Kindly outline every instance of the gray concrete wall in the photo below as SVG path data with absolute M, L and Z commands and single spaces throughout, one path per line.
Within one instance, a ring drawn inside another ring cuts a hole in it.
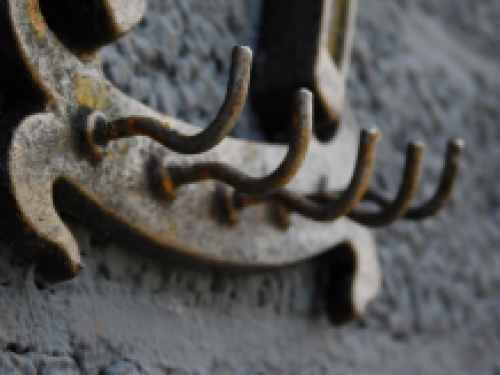
M 451 0 L 360 0 L 358 24 L 348 88 L 349 97 L 361 125 L 377 124 L 384 134 L 377 156 L 375 187 L 392 192 L 398 187 L 406 142 L 420 138 L 427 144 L 421 198 L 432 193 L 441 168 L 446 141 L 449 137 L 462 136 L 467 144 L 459 183 L 452 203 L 436 217 L 421 223 L 399 223 L 390 228 L 376 231 L 384 277 L 383 292 L 362 319 L 339 329 L 329 325 L 322 314 L 311 308 L 311 271 L 306 265 L 258 276 L 230 276 L 198 271 L 174 269 L 110 242 L 102 243 L 81 226 L 71 224 L 84 251 L 85 272 L 73 281 L 51 287 L 39 283 L 32 271 L 15 266 L 17 259 L 6 244 L 0 248 L 0 374 L 93 374 L 110 375 L 149 374 L 500 374 L 500 189 L 498 183 L 500 175 L 500 36 L 497 25 L 500 12 L 498 0 Z M 133 33 L 103 51 L 106 74 L 124 91 L 160 110 L 198 124 L 207 123 L 223 96 L 231 46 L 236 43 L 253 44 L 253 21 L 258 0 L 150 0 L 148 17 Z M 237 131 L 239 136 L 262 137 L 253 126 L 252 111 L 248 108 Z

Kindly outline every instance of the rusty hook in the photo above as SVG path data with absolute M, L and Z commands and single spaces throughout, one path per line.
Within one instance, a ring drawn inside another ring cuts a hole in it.
M 434 215 L 449 202 L 458 175 L 460 159 L 466 143 L 461 139 L 455 139 L 448 142 L 443 170 L 441 176 L 439 184 L 433 197 L 417 206 L 408 209 L 403 218 L 409 220 L 421 220 L 430 217 Z M 374 191 L 368 190 L 362 200 L 374 202 L 382 207 L 386 207 L 391 204 L 385 197 Z
M 350 212 L 363 196 L 368 186 L 371 176 L 373 168 L 375 151 L 377 142 L 380 136 L 379 130 L 375 127 L 368 130 L 362 130 L 360 136 L 358 152 L 356 164 L 353 176 L 347 189 L 339 195 L 336 199 L 325 202 L 319 202 L 297 194 L 286 189 L 282 189 L 264 198 L 251 196 L 244 194 L 239 191 L 235 191 L 233 196 L 232 201 L 228 200 L 227 193 L 223 191 L 222 187 L 218 187 L 216 194 L 216 199 L 223 203 L 222 207 L 225 217 L 229 218 L 232 223 L 236 222 L 237 216 L 234 209 L 240 209 L 265 202 L 271 202 L 279 204 L 283 206 L 288 210 L 299 214 L 317 221 L 332 221 Z
M 194 135 L 187 135 L 179 133 L 168 124 L 148 117 L 131 117 L 108 121 L 98 112 L 94 112 L 83 121 L 84 131 L 84 136 L 92 153 L 99 154 L 98 145 L 103 146 L 112 140 L 139 135 L 147 136 L 155 140 L 164 146 L 176 152 L 183 154 L 195 154 L 205 152 L 219 144 L 230 132 L 234 127 L 240 116 L 246 100 L 249 85 L 252 60 L 252 50 L 247 47 L 235 46 L 232 53 L 232 61 L 225 99 L 215 119 L 202 131 Z
M 170 199 L 174 197 L 176 189 L 182 185 L 194 183 L 205 180 L 219 180 L 246 194 L 254 196 L 264 196 L 273 192 L 289 182 L 293 178 L 300 168 L 307 152 L 312 127 L 313 99 L 312 93 L 304 88 L 297 92 L 295 100 L 295 112 L 292 122 L 288 153 L 279 166 L 268 176 L 257 178 L 251 177 L 226 164 L 215 162 L 200 162 L 190 166 L 170 165 L 164 169 L 158 168 L 159 161 L 154 161 L 157 157 L 153 154 L 150 158 L 148 170 L 154 192 L 162 191 L 163 198 Z
M 382 207 L 382 211 L 376 212 L 368 211 L 356 208 L 349 213 L 349 218 L 363 225 L 374 227 L 380 227 L 389 225 L 394 222 L 405 214 L 414 197 L 418 187 L 422 159 L 424 146 L 419 142 L 414 142 L 407 145 L 406 157 L 406 161 L 401 185 L 396 197 L 393 201 Z

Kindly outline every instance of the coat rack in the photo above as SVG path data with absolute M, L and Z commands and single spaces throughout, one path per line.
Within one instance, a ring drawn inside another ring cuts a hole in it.
M 99 48 L 129 31 L 144 16 L 144 0 L 99 0 L 89 1 L 7 0 L 0 7 L 1 39 L 0 88 L 6 95 L 0 126 L 1 163 L 0 178 L 1 235 L 32 262 L 47 281 L 58 282 L 77 276 L 84 267 L 77 242 L 59 215 L 73 216 L 93 230 L 109 235 L 132 248 L 153 254 L 173 264 L 179 263 L 234 272 L 263 270 L 309 260 L 339 245 L 348 245 L 356 260 L 356 270 L 350 287 L 354 314 L 359 314 L 378 293 L 381 278 L 373 239 L 366 227 L 386 226 L 399 219 L 419 220 L 436 213 L 449 200 L 457 174 L 463 141 L 452 141 L 448 149 L 443 174 L 435 197 L 417 207 L 410 206 L 417 189 L 424 145 L 417 142 L 409 145 L 401 186 L 393 201 L 368 188 L 380 133 L 375 126 L 360 131 L 345 100 L 345 83 L 354 24 L 355 1 L 286 1 L 267 1 L 263 7 L 261 40 L 254 64 L 255 85 L 250 90 L 257 114 L 271 139 L 285 141 L 286 145 L 258 143 L 227 137 L 239 119 L 249 90 L 253 54 L 248 47 L 234 47 L 226 96 L 215 119 L 203 130 L 158 113 L 121 93 L 103 77 L 96 54 Z M 280 32 L 275 32 L 277 11 L 282 9 L 292 20 L 302 17 L 301 22 L 284 22 L 279 25 Z M 380 207 L 379 211 L 362 210 L 356 206 L 362 201 L 372 201 Z

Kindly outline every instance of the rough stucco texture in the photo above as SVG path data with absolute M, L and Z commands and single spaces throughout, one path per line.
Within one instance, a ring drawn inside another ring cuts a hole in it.
M 432 1 L 361 0 L 347 93 L 361 125 L 376 123 L 385 134 L 377 156 L 375 187 L 392 192 L 398 186 L 405 145 L 409 140 L 422 139 L 427 144 L 421 198 L 432 193 L 441 168 L 446 139 L 461 135 L 467 144 L 459 183 L 452 204 L 436 217 L 421 223 L 401 223 L 376 232 L 384 278 L 383 292 L 362 319 L 340 329 L 329 326 L 322 315 L 310 309 L 311 271 L 305 266 L 258 276 L 228 276 L 185 270 L 176 270 L 111 243 L 101 243 L 84 229 L 73 225 L 84 252 L 86 270 L 76 280 L 52 287 L 41 285 L 30 270 L 11 265 L 17 260 L 5 245 L 0 249 L 0 374 L 96 374 L 107 375 L 164 374 L 500 374 L 500 189 L 498 183 L 500 175 L 500 39 L 497 22 L 500 15 L 500 4 L 495 0 L 462 0 Z M 160 110 L 198 124 L 207 123 L 223 97 L 231 45 L 238 43 L 253 44 L 253 18 L 258 1 L 150 0 L 148 17 L 134 32 L 102 51 L 106 74 L 124 91 Z M 248 108 L 237 133 L 259 139 L 251 112 Z

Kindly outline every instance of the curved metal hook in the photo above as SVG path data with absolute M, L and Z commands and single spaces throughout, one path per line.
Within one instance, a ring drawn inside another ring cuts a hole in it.
M 216 146 L 229 134 L 236 124 L 242 112 L 246 99 L 249 85 L 252 60 L 252 53 L 249 47 L 235 46 L 232 53 L 232 64 L 225 99 L 215 119 L 202 131 L 194 135 L 188 135 L 182 134 L 171 128 L 169 124 L 147 117 L 132 117 L 119 119 L 112 121 L 106 121 L 102 114 L 85 122 L 86 132 L 86 138 L 92 149 L 98 149 L 97 145 L 106 145 L 109 141 L 132 136 L 141 135 L 150 137 L 169 149 L 182 154 L 193 154 L 202 153 Z
M 423 151 L 424 147 L 422 143 L 416 142 L 408 145 L 406 153 L 406 162 L 402 182 L 396 198 L 385 206 L 378 212 L 373 212 L 360 209 L 354 209 L 348 215 L 349 218 L 363 225 L 374 227 L 380 227 L 389 225 L 394 222 L 405 214 L 415 195 L 418 187 Z
M 240 209 L 265 202 L 271 202 L 279 204 L 289 210 L 314 220 L 323 222 L 332 221 L 350 212 L 353 208 L 362 198 L 368 186 L 372 173 L 374 162 L 374 156 L 377 142 L 380 136 L 380 132 L 376 127 L 368 130 L 362 130 L 360 137 L 357 160 L 353 176 L 347 189 L 339 195 L 336 199 L 325 202 L 319 202 L 297 194 L 285 189 L 282 189 L 264 198 L 250 196 L 237 191 L 234 193 L 232 201 L 235 209 Z M 226 217 L 231 218 L 234 224 L 236 217 L 233 209 L 228 205 L 228 199 L 224 197 L 226 204 L 223 208 Z M 226 195 L 219 186 L 217 193 L 221 199 Z
M 433 216 L 447 204 L 451 198 L 454 186 L 458 175 L 460 159 L 466 143 L 461 139 L 455 139 L 448 142 L 444 165 L 439 184 L 434 195 L 427 201 L 409 209 L 402 218 L 409 220 L 421 220 Z M 382 207 L 386 207 L 391 204 L 385 197 L 374 191 L 368 190 L 362 200 L 374 202 Z
M 301 89 L 297 92 L 288 153 L 280 165 L 270 175 L 260 178 L 251 177 L 226 164 L 215 162 L 202 162 L 189 166 L 169 165 L 163 172 L 151 167 L 147 169 L 154 174 L 150 178 L 158 184 L 154 191 L 162 190 L 164 198 L 173 198 L 176 189 L 182 185 L 194 183 L 205 180 L 219 180 L 246 194 L 254 196 L 264 196 L 273 192 L 289 182 L 293 178 L 300 168 L 307 152 L 312 127 L 313 99 L 311 92 L 305 89 Z M 161 177 L 155 176 L 157 172 L 161 172 Z M 156 164 L 153 159 L 150 164 Z M 151 158 L 156 158 L 153 154 Z

